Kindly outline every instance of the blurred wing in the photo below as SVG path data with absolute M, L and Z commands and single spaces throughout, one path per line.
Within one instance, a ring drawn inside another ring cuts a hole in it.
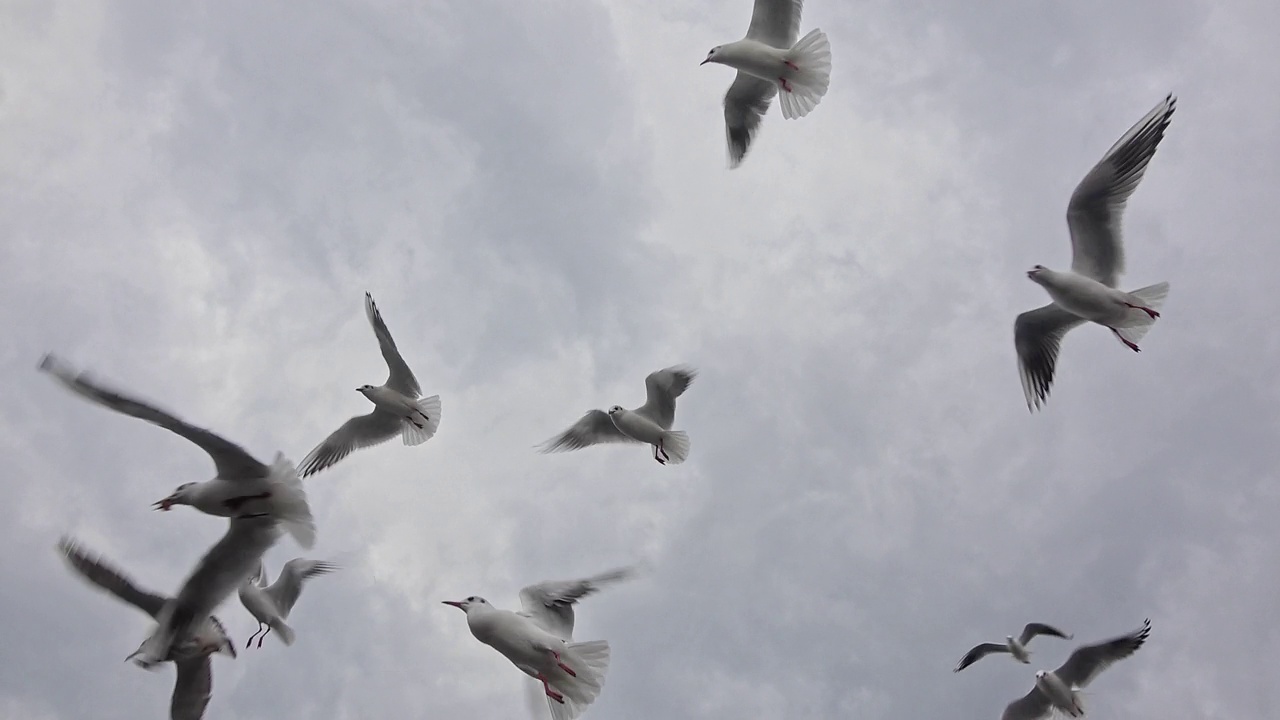
M 1131 633 L 1094 645 L 1081 647 L 1074 651 L 1065 663 L 1055 671 L 1059 678 L 1070 687 L 1084 688 L 1100 673 L 1115 662 L 1130 656 L 1143 645 L 1149 634 L 1151 626 L 1148 618 L 1141 628 Z
M 634 573 L 633 568 L 621 568 L 584 579 L 565 581 L 552 581 L 529 586 L 521 590 L 520 595 L 523 613 L 529 617 L 541 628 L 565 640 L 571 640 L 574 621 L 573 606 L 579 599 L 597 591 L 607 585 L 626 579 Z
M 730 167 L 736 167 L 741 164 L 777 91 L 776 84 L 739 71 L 724 98 L 724 110 Z
M 75 570 L 87 581 L 156 618 L 166 602 L 166 598 L 139 589 L 124 575 L 109 564 L 99 556 L 92 555 L 78 543 L 67 537 L 63 537 L 56 546 L 71 566 Z
M 798 38 L 803 0 L 755 0 L 753 15 L 746 37 L 779 48 L 788 49 L 792 47 Z
M 639 442 L 621 433 L 606 412 L 597 409 L 588 411 L 579 421 L 558 436 L 551 439 L 544 443 L 541 449 L 542 453 L 559 452 L 581 449 L 596 444 L 610 442 Z
M 1127 201 L 1138 185 L 1164 134 L 1175 108 L 1176 99 L 1170 94 L 1126 133 L 1085 177 L 1072 194 L 1067 214 L 1073 250 L 1072 270 L 1113 287 L 1124 266 L 1121 225 L 1121 217 Z
M 368 414 L 351 418 L 308 454 L 299 465 L 299 477 L 306 477 L 332 466 L 356 450 L 382 444 L 401 433 L 401 420 L 392 414 L 376 408 Z
M 1085 321 L 1050 302 L 1046 306 L 1020 314 L 1015 321 L 1015 343 L 1021 380 L 1028 407 L 1031 411 L 1038 408 L 1045 402 L 1053 381 L 1061 342 L 1064 335 L 1071 329 Z
M 1044 635 L 1053 636 L 1065 639 L 1070 639 L 1073 637 L 1065 633 L 1058 629 L 1048 625 L 1039 623 L 1028 623 L 1024 628 L 1019 639 L 1020 644 L 1025 645 L 1034 637 L 1038 635 Z
M 259 567 L 263 554 L 281 537 L 282 530 L 277 522 L 266 514 L 232 518 L 226 533 L 200 560 L 174 599 L 165 606 L 158 619 L 161 627 L 153 636 L 154 643 L 145 651 L 154 658 L 164 658 L 174 638 L 179 638 L 190 632 L 196 623 L 206 618 Z
M 281 614 L 287 616 L 299 597 L 304 581 L 313 577 L 339 569 L 336 565 L 322 561 L 312 561 L 301 558 L 297 558 L 286 563 L 277 581 L 266 590 Z
M 177 662 L 177 676 L 171 702 L 171 720 L 200 720 L 212 696 L 212 682 L 211 659 L 209 655 L 204 655 L 199 658 Z
M 674 421 L 676 399 L 685 391 L 696 375 L 696 370 L 683 366 L 673 366 L 650 374 L 646 378 L 646 388 L 647 394 L 646 403 L 634 411 L 656 422 L 664 429 L 670 429 Z
M 208 453 L 216 465 L 218 476 L 228 480 L 261 478 L 268 474 L 268 468 L 250 455 L 241 447 L 205 429 L 190 425 L 170 414 L 143 402 L 97 384 L 90 380 L 87 373 L 77 373 L 53 354 L 46 354 L 38 368 L 51 374 L 72 391 L 90 400 L 113 410 L 148 422 L 168 430 L 193 442 Z
M 418 397 L 422 394 L 419 384 L 412 372 L 403 359 L 385 323 L 370 294 L 366 291 L 365 300 L 366 314 L 379 342 L 381 352 L 389 368 L 389 375 L 386 386 L 410 397 Z
M 1051 715 L 1051 704 L 1048 697 L 1037 687 L 1033 687 L 1027 695 L 1009 704 L 1003 713 L 1001 720 L 1040 720 Z
M 1000 652 L 1009 652 L 1009 649 L 1004 645 L 992 643 L 983 643 L 972 648 L 961 660 L 954 669 L 953 672 L 958 672 L 962 670 L 991 653 Z

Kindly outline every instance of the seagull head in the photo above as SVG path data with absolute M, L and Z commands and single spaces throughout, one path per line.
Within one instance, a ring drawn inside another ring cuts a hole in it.
M 1048 268 L 1042 265 L 1037 264 L 1031 269 L 1027 271 L 1028 278 L 1039 283 L 1039 277 L 1043 274 L 1049 272 Z
M 1043 670 L 1038 670 L 1035 674 L 1036 679 L 1039 680 L 1043 679 L 1048 675 L 1047 671 Z
M 371 385 L 365 384 L 358 388 L 357 387 L 357 391 L 368 397 L 371 392 L 375 390 L 375 387 Z
M 166 511 L 170 510 L 173 505 L 182 504 L 191 504 L 189 497 L 190 490 L 195 487 L 197 483 L 184 483 L 176 488 L 174 492 L 165 498 L 153 503 L 153 509 L 158 510 Z
M 487 602 L 484 598 L 476 596 L 471 596 L 462 601 L 443 601 L 443 604 L 450 605 L 458 608 L 465 612 L 469 612 L 471 608 L 476 607 L 488 606 Z
M 611 417 L 622 413 L 626 410 L 619 405 L 611 406 L 607 412 Z
M 704 65 L 710 62 L 720 62 L 718 56 L 722 46 L 716 46 L 711 49 L 704 60 L 700 65 Z

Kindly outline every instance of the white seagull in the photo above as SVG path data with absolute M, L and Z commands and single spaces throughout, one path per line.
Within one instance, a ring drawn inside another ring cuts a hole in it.
M 1072 717 L 1082 717 L 1084 713 L 1079 692 L 1104 670 L 1114 663 L 1130 656 L 1142 646 L 1151 631 L 1149 618 L 1139 630 L 1095 645 L 1083 646 L 1074 651 L 1064 664 L 1052 672 L 1042 670 L 1037 672 L 1035 686 L 1026 696 L 1009 704 L 1002 715 L 1002 720 L 1037 720 L 1048 717 L 1055 708 Z
M 969 651 L 952 671 L 958 672 L 989 654 L 1004 652 L 1009 653 L 1017 660 L 1028 665 L 1030 653 L 1025 647 L 1032 638 L 1038 635 L 1054 636 L 1066 639 L 1072 639 L 1072 635 L 1066 634 L 1054 627 L 1039 623 L 1027 623 L 1018 639 L 1007 635 L 1005 644 L 989 643 L 983 643 L 976 646 Z
M 523 588 L 520 593 L 522 612 L 495 609 L 483 597 L 473 596 L 463 601 L 444 601 L 466 612 L 469 629 L 475 638 L 495 649 L 525 673 L 541 682 L 553 720 L 574 720 L 597 698 L 603 686 L 610 659 L 610 649 L 607 641 L 573 642 L 574 606 L 578 600 L 609 584 L 631 577 L 633 569 L 624 568 L 585 579 L 543 583 Z
M 280 523 L 263 513 L 230 518 L 227 532 L 199 561 L 174 598 L 166 603 L 157 616 L 158 627 L 131 657 L 139 666 L 150 669 L 169 655 L 175 642 L 192 632 L 192 628 L 207 617 L 259 567 L 262 556 L 281 537 Z
M 1088 320 L 1109 328 L 1121 342 L 1137 353 L 1138 343 L 1160 315 L 1159 311 L 1168 293 L 1169 283 L 1163 282 L 1128 293 L 1115 288 L 1118 277 L 1125 267 L 1121 234 L 1121 217 L 1127 201 L 1138 185 L 1164 134 L 1175 108 L 1176 99 L 1170 94 L 1122 137 L 1076 187 L 1069 203 L 1067 216 L 1073 251 L 1071 271 L 1055 271 L 1036 264 L 1026 275 L 1045 289 L 1054 302 L 1040 308 L 1020 314 L 1015 323 L 1015 342 L 1022 384 L 1029 409 L 1034 410 L 1045 402 L 1053 380 L 1060 344 L 1065 333 Z
M 261 463 L 238 445 L 208 430 L 191 425 L 160 409 L 96 383 L 85 373 L 79 373 L 52 354 L 45 354 L 38 368 L 50 374 L 75 393 L 117 412 L 141 419 L 170 431 L 192 442 L 208 453 L 215 465 L 217 474 L 213 479 L 199 483 L 191 482 L 179 485 L 172 494 L 153 504 L 154 509 L 167 511 L 174 505 L 189 505 L 204 513 L 221 517 L 266 513 L 280 522 L 302 547 L 309 548 L 314 544 L 316 528 L 302 484 L 292 464 L 279 452 L 271 466 Z
M 171 720 L 200 720 L 212 696 L 211 653 L 223 653 L 236 658 L 235 647 L 216 616 L 208 615 L 204 622 L 195 624 L 190 631 L 175 642 L 162 660 L 174 662 L 177 667 L 177 675 L 171 701 Z M 63 537 L 57 545 L 59 551 L 73 568 L 88 582 L 147 613 L 157 620 L 169 599 L 140 589 L 124 575 L 101 558 L 90 554 L 71 538 Z
M 401 356 L 391 335 L 370 294 L 365 292 L 365 312 L 379 342 L 382 354 L 389 368 L 389 377 L 382 386 L 364 385 L 356 389 L 376 406 L 369 414 L 351 418 L 306 456 L 299 467 L 303 478 L 334 465 L 355 450 L 378 445 L 398 435 L 402 435 L 404 446 L 420 445 L 434 436 L 440 421 L 441 404 L 439 396 L 421 397 L 421 388 L 416 378 Z
M 275 583 L 267 587 L 265 566 L 260 562 L 257 572 L 242 584 L 238 592 L 242 605 L 259 621 L 259 627 L 246 644 L 246 650 L 257 636 L 259 649 L 265 637 L 274 629 L 286 646 L 293 643 L 295 634 L 291 627 L 285 622 L 299 597 L 304 581 L 313 577 L 337 570 L 337 566 L 327 562 L 296 558 L 286 563 Z
M 723 101 L 730 166 L 737 167 L 742 161 L 774 96 L 781 90 L 780 103 L 784 118 L 791 119 L 805 116 L 817 105 L 828 90 L 831 68 L 831 53 L 827 35 L 815 28 L 797 42 L 803 0 L 755 0 L 752 20 L 744 39 L 712 48 L 703 63 L 720 63 L 739 70 Z
M 542 453 L 574 450 L 605 442 L 634 442 L 651 444 L 654 450 L 654 459 L 661 464 L 679 464 L 687 458 L 691 446 L 686 432 L 670 430 L 674 422 L 675 400 L 685 391 L 696 375 L 696 370 L 683 366 L 674 366 L 648 374 L 646 378 L 646 403 L 631 411 L 615 404 L 607 412 L 596 409 L 588 411 L 575 425 L 543 444 Z

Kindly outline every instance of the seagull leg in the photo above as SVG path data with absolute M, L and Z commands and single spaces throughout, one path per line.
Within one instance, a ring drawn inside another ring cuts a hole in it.
M 1160 317 L 1160 313 L 1153 309 L 1143 306 L 1125 303 L 1126 306 L 1132 309 L 1140 310 L 1148 314 L 1151 319 L 1155 319 Z
M 561 661 L 561 654 L 554 649 L 549 651 L 556 661 L 558 667 L 571 676 L 577 678 L 577 673 L 572 669 Z
M 544 691 L 547 697 L 561 704 L 564 704 L 564 698 L 562 694 L 551 689 L 545 676 L 540 674 L 536 678 L 541 681 L 544 687 Z
M 245 649 L 248 649 L 253 642 L 254 638 L 263 630 L 264 624 L 261 622 L 259 622 L 259 628 L 250 637 L 245 645 Z
M 799 67 L 791 60 L 784 60 L 784 65 L 794 71 L 799 71 Z
M 779 76 L 778 80 L 783 90 L 789 93 L 793 92 L 790 82 L 785 78 Z
M 271 632 L 271 627 L 268 625 L 266 629 L 258 639 L 257 647 L 261 649 L 263 641 L 267 635 Z
M 1140 352 L 1139 346 L 1125 338 L 1114 328 L 1110 328 L 1117 338 L 1121 340 L 1125 345 L 1131 349 L 1136 352 Z

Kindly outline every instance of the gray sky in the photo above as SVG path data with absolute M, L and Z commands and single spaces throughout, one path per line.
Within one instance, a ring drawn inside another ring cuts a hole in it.
M 610 640 L 614 664 L 590 719 L 994 718 L 1077 643 L 1038 638 L 1030 667 L 990 658 L 957 675 L 949 670 L 970 646 L 1042 620 L 1094 642 L 1154 621 L 1149 644 L 1088 688 L 1090 718 L 1268 718 L 1278 702 L 1275 568 L 1280 566 L 1276 296 L 1280 110 L 1275 3 L 1216 0 L 918 2 L 810 0 L 801 28 L 827 31 L 835 54 L 831 91 L 808 118 L 788 122 L 773 108 L 742 168 L 727 172 L 720 103 L 733 72 L 699 63 L 710 47 L 742 36 L 750 2 L 454 0 L 279 4 L 11 0 L 0 5 L 0 288 L 4 480 L 0 485 L 1 717 L 165 717 L 173 668 L 150 674 L 122 661 L 148 631 L 148 619 L 73 578 L 52 550 L 59 534 L 71 532 L 153 589 L 171 593 L 225 524 L 184 507 L 162 515 L 147 508 L 179 483 L 212 477 L 207 457 L 177 437 L 78 400 L 34 371 L 46 350 L 243 444 L 263 460 L 282 450 L 296 461 L 366 402 L 353 388 L 386 375 L 360 304 L 370 290 L 422 386 L 445 403 L 439 435 L 422 447 L 366 450 L 306 482 L 321 537 L 312 555 L 346 567 L 310 583 L 292 619 L 299 641 L 216 659 L 211 718 L 523 717 L 522 675 L 469 635 L 462 614 L 439 603 L 477 593 L 514 608 L 520 586 L 648 560 L 649 574 L 583 602 L 576 636 Z M 1028 415 L 1011 343 L 1014 316 L 1046 300 L 1025 269 L 1070 264 L 1064 211 L 1071 188 L 1121 134 L 1170 91 L 1180 98 L 1171 127 L 1127 213 L 1128 287 L 1171 281 L 1166 311 L 1135 356 L 1097 326 L 1069 334 L 1046 412 Z M 644 374 L 683 361 L 700 369 L 676 416 L 694 443 L 688 464 L 663 469 L 640 447 L 608 447 L 544 457 L 532 449 L 590 408 L 641 402 Z M 256 625 L 234 598 L 219 613 L 240 643 Z M 272 574 L 300 549 L 286 538 L 266 558 Z

